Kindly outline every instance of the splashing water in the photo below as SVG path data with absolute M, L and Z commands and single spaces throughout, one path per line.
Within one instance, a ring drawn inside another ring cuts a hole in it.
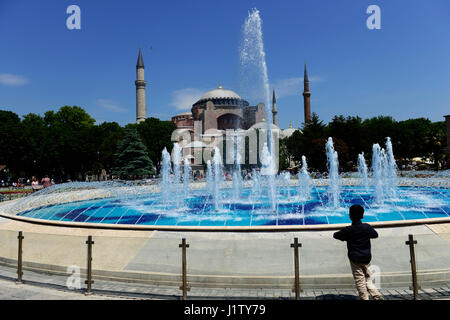
M 389 137 L 387 137 L 386 146 L 387 152 L 377 144 L 373 144 L 372 166 L 374 190 L 374 196 L 376 204 L 382 204 L 389 199 L 395 198 L 397 193 L 397 169 L 393 153 L 392 143 Z
M 257 172 L 254 168 L 252 171 L 252 188 L 250 198 L 251 198 L 251 202 L 254 203 L 256 202 L 259 197 L 260 199 L 261 193 L 261 186 L 260 177 L 261 179 L 259 172 Z
M 272 155 L 268 149 L 267 144 L 264 144 L 262 152 L 262 157 L 261 161 L 262 165 L 261 170 L 261 175 L 263 176 L 267 186 L 267 190 L 269 197 L 271 205 L 273 211 L 276 211 L 277 202 L 276 189 L 276 173 L 275 162 Z
M 221 155 L 219 149 L 216 147 L 214 147 L 214 153 L 212 165 L 213 169 L 213 179 L 214 183 L 213 190 L 213 197 L 215 210 L 217 211 L 221 208 L 220 201 L 220 193 L 221 183 L 223 179 L 223 167 Z
M 368 181 L 368 170 L 366 162 L 364 156 L 364 152 L 362 152 L 362 153 L 358 155 L 358 172 L 361 179 L 362 179 L 363 185 L 366 191 L 368 191 L 369 184 Z
M 393 149 L 392 144 L 390 137 L 387 137 L 386 146 L 387 168 L 387 193 L 389 197 L 394 198 L 396 197 L 397 193 L 396 188 L 397 190 L 397 168 L 395 160 L 393 153 Z
M 239 145 L 237 140 L 238 138 L 236 135 L 234 138 L 234 160 L 235 158 L 234 169 L 232 178 L 233 197 L 235 201 L 235 202 L 239 201 L 242 190 L 242 184 L 241 165 L 240 165 L 242 158 L 241 160 L 241 155 L 238 151 L 238 145 Z
M 189 159 L 187 157 L 183 159 L 184 164 L 183 177 L 183 183 L 185 199 L 188 196 L 189 192 L 189 186 L 190 178 L 192 170 L 189 163 Z
M 287 199 L 290 200 L 290 194 L 291 196 L 290 187 L 290 182 L 291 176 L 290 172 L 281 172 L 278 178 L 279 180 L 278 184 L 279 186 L 279 190 L 278 194 L 285 193 L 283 194 L 287 195 Z
M 386 157 L 385 150 L 380 147 L 379 144 L 374 144 L 372 148 L 372 171 L 374 190 L 374 195 L 375 203 L 382 204 L 384 200 L 385 196 L 384 179 L 385 175 L 386 161 Z
M 298 189 L 299 196 L 302 201 L 306 201 L 309 199 L 310 195 L 310 181 L 311 179 L 309 174 L 307 165 L 306 158 L 305 156 L 302 156 L 302 168 L 300 172 L 298 174 Z
M 273 117 L 270 106 L 270 89 L 266 56 L 263 39 L 262 26 L 262 21 L 259 10 L 254 8 L 248 15 L 243 27 L 243 32 L 242 42 L 240 50 L 240 68 L 241 92 L 245 92 L 248 97 L 258 100 L 262 98 L 264 103 L 266 124 L 267 142 L 269 152 L 273 153 L 274 147 L 274 142 L 272 137 L 271 126 L 273 121 Z
M 174 143 L 174 148 L 173 146 L 172 154 L 173 170 L 174 178 L 172 182 L 172 191 L 174 194 L 177 207 L 179 207 L 181 203 L 181 194 L 180 185 L 179 185 L 181 181 L 181 169 L 182 149 L 178 143 Z
M 162 153 L 162 168 L 161 173 L 162 177 L 161 182 L 162 197 L 165 203 L 167 203 L 169 199 L 171 183 L 170 184 L 171 164 L 171 160 L 170 155 L 165 147 Z
M 334 148 L 333 141 L 331 137 L 329 137 L 326 145 L 327 165 L 329 173 L 329 179 L 328 194 L 329 200 L 328 205 L 334 208 L 339 208 L 340 184 L 339 174 L 338 169 L 339 164 L 338 161 L 338 155 Z
M 259 10 L 253 9 L 249 14 L 243 26 L 243 37 L 240 52 L 241 78 L 241 82 L 244 82 L 244 92 L 246 92 L 249 97 L 256 99 L 264 99 L 266 115 L 266 121 L 268 124 L 272 123 L 272 116 L 270 108 L 270 94 L 269 81 L 263 40 L 262 25 L 262 21 Z

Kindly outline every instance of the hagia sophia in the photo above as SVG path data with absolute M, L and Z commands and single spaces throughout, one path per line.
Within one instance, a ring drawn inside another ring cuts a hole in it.
M 247 131 L 258 129 L 264 129 L 268 127 L 266 121 L 267 116 L 263 102 L 253 106 L 234 91 L 223 88 L 220 82 L 218 88 L 205 93 L 200 99 L 193 104 L 190 111 L 175 115 L 171 119 L 177 127 L 177 133 L 180 137 L 179 142 L 183 150 L 183 157 L 191 158 L 191 165 L 192 169 L 204 171 L 203 165 L 194 164 L 194 148 L 212 148 L 216 145 L 212 143 L 205 144 L 203 140 L 211 141 L 211 137 L 216 137 L 224 135 L 226 130 L 233 129 L 245 135 Z M 139 52 L 136 68 L 137 78 L 135 82 L 136 88 L 136 124 L 146 120 L 145 88 L 146 84 L 144 78 L 144 65 L 141 50 Z M 289 128 L 285 129 L 281 129 L 278 125 L 278 112 L 275 91 L 273 89 L 272 107 L 271 105 L 272 119 L 271 130 L 277 132 L 280 138 L 285 138 L 291 136 L 297 129 L 292 128 L 292 121 Z M 311 113 L 309 81 L 305 63 L 303 100 L 304 104 L 304 122 L 307 123 L 311 120 Z M 181 137 L 187 134 L 191 137 L 190 141 L 184 142 Z M 200 137 L 194 137 L 194 134 L 201 132 Z

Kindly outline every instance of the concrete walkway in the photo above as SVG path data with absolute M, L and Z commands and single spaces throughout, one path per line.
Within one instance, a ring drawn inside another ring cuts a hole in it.
M 16 284 L 16 269 L 0 266 L 0 300 L 82 300 L 139 299 L 164 300 L 181 300 L 181 292 L 178 287 L 136 284 L 98 280 L 94 279 L 93 294 L 86 296 L 84 286 L 80 289 L 71 290 L 67 288 L 66 283 L 67 277 L 41 274 L 28 271 L 24 275 L 23 284 Z M 206 288 L 194 287 L 188 293 L 188 299 L 205 300 L 215 299 L 222 300 L 295 300 L 295 295 L 291 290 L 269 289 Z M 358 300 L 356 290 L 332 289 L 306 289 L 301 294 L 301 300 Z M 419 300 L 450 300 L 450 283 L 437 287 L 419 290 Z M 413 300 L 412 291 L 406 288 L 379 289 L 386 300 Z

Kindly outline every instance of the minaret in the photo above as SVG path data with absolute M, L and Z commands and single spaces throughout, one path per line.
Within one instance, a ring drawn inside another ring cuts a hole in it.
M 146 82 L 144 79 L 144 65 L 141 50 L 140 48 L 136 68 L 136 79 L 135 83 L 136 87 L 136 123 L 144 122 L 146 118 L 146 111 L 145 92 Z
M 304 90 L 303 94 L 304 100 L 304 120 L 305 124 L 309 123 L 311 119 L 311 108 L 310 99 L 311 93 L 309 89 L 309 81 L 306 67 L 306 63 L 305 62 L 304 79 Z
M 272 110 L 273 116 L 273 124 L 277 126 L 278 126 L 277 115 L 276 99 L 275 95 L 275 91 L 273 88 L 273 102 L 272 100 L 273 106 Z

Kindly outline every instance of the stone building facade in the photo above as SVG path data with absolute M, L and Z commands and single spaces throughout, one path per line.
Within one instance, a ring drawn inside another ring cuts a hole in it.
M 256 123 L 261 121 L 266 117 L 263 103 L 251 107 L 248 102 L 232 91 L 224 89 L 220 84 L 219 88 L 208 92 L 204 95 L 192 106 L 191 110 L 193 121 L 200 121 L 202 126 L 202 133 L 208 132 L 212 129 L 218 130 L 237 129 L 242 129 L 246 130 Z
M 245 137 L 254 136 L 255 132 L 261 132 L 267 129 L 265 105 L 261 103 L 251 106 L 247 101 L 231 90 L 223 89 L 220 84 L 219 87 L 206 93 L 197 101 L 192 106 L 190 112 L 181 113 L 171 118 L 177 127 L 176 133 L 173 137 L 173 141 L 178 141 L 183 151 L 183 159 L 191 159 L 191 167 L 194 172 L 205 174 L 205 162 L 198 163 L 193 159 L 198 159 L 199 155 L 198 153 L 202 154 L 205 149 L 211 149 L 218 146 L 222 153 L 224 164 L 227 164 L 228 154 L 219 146 L 227 139 L 226 136 L 231 128 L 235 137 Z M 288 129 L 282 130 L 277 126 L 277 114 L 275 94 L 274 91 L 273 100 L 272 113 L 275 115 L 274 122 L 270 124 L 270 130 L 275 133 L 277 137 L 282 138 L 292 135 L 295 130 L 292 126 Z M 247 151 L 247 158 L 251 155 Z

